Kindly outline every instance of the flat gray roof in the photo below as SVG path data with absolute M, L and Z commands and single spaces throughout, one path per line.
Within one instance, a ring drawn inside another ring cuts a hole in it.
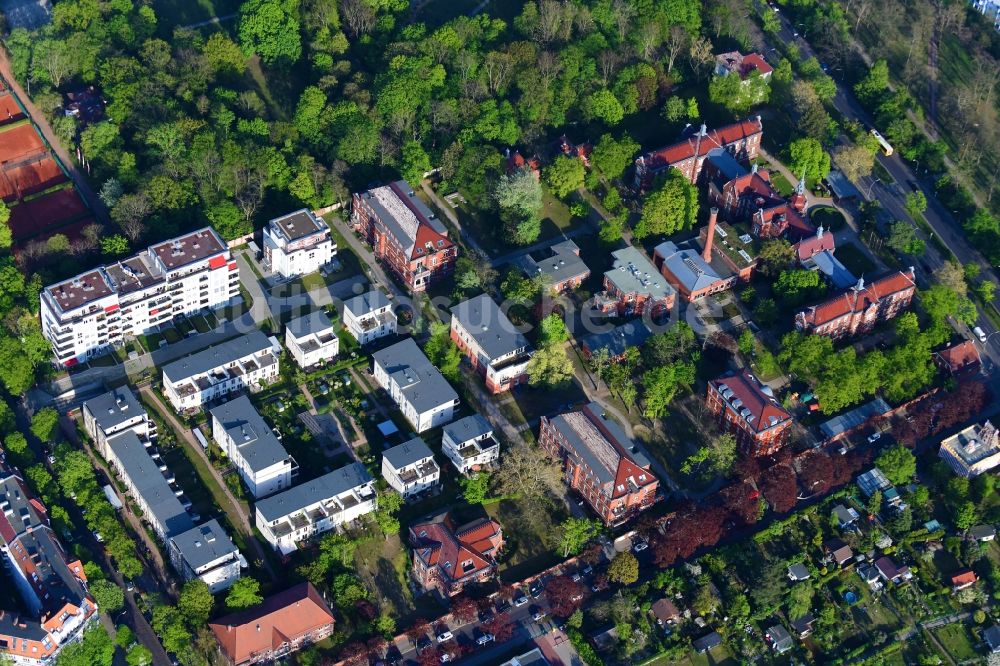
M 328 227 L 314 216 L 310 210 L 304 208 L 271 220 L 270 224 L 277 228 L 285 238 L 288 243 L 318 232 L 328 231 Z
M 630 246 L 613 252 L 614 261 L 613 268 L 605 273 L 606 278 L 622 292 L 646 295 L 655 300 L 659 300 L 675 293 L 674 289 L 658 271 L 645 254 L 637 248 Z
M 459 444 L 478 438 L 493 432 L 494 428 L 486 418 L 479 414 L 473 414 L 453 422 L 444 426 L 443 430 L 443 434 Z
M 295 339 L 300 339 L 310 335 L 317 334 L 331 329 L 333 325 L 330 319 L 323 310 L 317 310 L 307 315 L 291 320 L 287 325 L 287 329 Z
M 216 519 L 212 520 L 170 538 L 170 540 L 190 567 L 195 570 L 233 554 L 238 554 L 238 550 Z
M 498 305 L 489 295 L 485 293 L 460 303 L 451 309 L 452 314 L 467 332 L 491 359 L 502 357 L 527 347 L 529 343 L 523 334 L 517 329 Z
M 249 467 L 255 472 L 261 471 L 288 458 L 288 454 L 271 429 L 254 407 L 246 395 L 242 395 L 211 410 L 212 418 L 218 420 L 226 432 L 236 444 L 237 448 Z
M 228 251 L 228 246 L 211 227 L 206 227 L 149 247 L 149 252 L 160 260 L 169 271 L 207 258 L 219 253 Z
M 160 470 L 134 432 L 129 431 L 108 440 L 108 446 L 113 451 L 121 466 L 120 472 L 128 477 L 137 493 L 141 495 L 153 516 L 149 517 L 163 525 L 168 536 L 185 532 L 195 525 Z
M 383 452 L 383 458 L 387 460 L 397 470 L 413 464 L 428 457 L 433 457 L 433 453 L 424 441 L 419 436 L 391 448 Z
M 355 462 L 312 480 L 292 487 L 280 493 L 257 501 L 255 507 L 256 512 L 268 522 L 277 520 L 325 500 L 334 498 L 351 490 L 372 482 L 372 478 L 362 464 Z
M 226 365 L 251 354 L 263 352 L 272 346 L 266 334 L 259 330 L 246 334 L 207 348 L 201 351 L 165 365 L 162 369 L 164 377 L 173 382 L 178 382 L 187 378 L 207 372 L 215 368 Z
M 101 430 L 105 431 L 133 418 L 138 414 L 144 414 L 145 410 L 139 402 L 131 388 L 126 386 L 118 388 L 84 402 L 84 408 L 92 414 L 96 423 Z
M 378 290 L 373 290 L 366 293 L 358 295 L 344 301 L 344 308 L 353 315 L 358 318 L 382 308 L 390 305 L 390 301 L 384 293 Z
M 582 278 L 589 274 L 590 270 L 579 255 L 579 247 L 571 240 L 565 240 L 554 244 L 545 250 L 539 251 L 545 254 L 544 258 L 537 259 L 528 254 L 521 256 L 516 263 L 527 277 L 533 278 L 539 275 L 547 276 L 554 285 L 572 278 Z
M 426 357 L 412 338 L 408 338 L 372 354 L 374 362 L 384 369 L 389 376 L 398 384 L 404 395 L 417 411 L 421 413 L 447 402 L 455 402 L 459 396 L 436 367 Z

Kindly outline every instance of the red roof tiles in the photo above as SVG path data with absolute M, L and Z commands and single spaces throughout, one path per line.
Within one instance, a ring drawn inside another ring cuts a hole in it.
M 642 158 L 645 162 L 647 168 L 655 170 L 675 164 L 694 157 L 697 149 L 698 156 L 703 157 L 710 151 L 717 148 L 724 148 L 728 145 L 744 140 L 763 131 L 761 121 L 755 118 L 730 125 L 714 130 L 709 130 L 699 143 L 697 136 L 691 136 L 679 142 L 645 154 Z
M 818 327 L 850 314 L 863 312 L 873 305 L 888 297 L 915 287 L 913 273 L 898 271 L 859 289 L 854 287 L 843 294 L 816 306 L 804 313 L 805 322 L 812 327 Z
M 974 342 L 970 340 L 966 340 L 962 342 L 937 352 L 937 356 L 945 363 L 952 372 L 956 372 L 973 364 L 981 364 L 981 357 L 977 348 Z
M 775 400 L 765 392 L 763 387 L 748 371 L 744 370 L 738 374 L 722 377 L 711 381 L 710 385 L 717 392 L 722 395 L 726 402 L 738 412 L 745 408 L 753 418 L 748 422 L 751 429 L 757 432 L 761 432 L 791 419 L 791 415 Z M 728 397 L 723 393 L 722 386 L 726 387 L 732 392 Z M 735 407 L 737 401 L 739 401 L 739 407 Z

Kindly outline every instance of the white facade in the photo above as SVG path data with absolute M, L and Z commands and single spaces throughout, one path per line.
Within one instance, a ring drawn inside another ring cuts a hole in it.
M 248 565 L 234 544 L 215 519 L 170 538 L 168 545 L 169 554 L 172 564 L 185 580 L 199 579 L 206 583 L 213 594 L 227 589 L 240 578 L 241 569 Z
M 348 331 L 361 345 L 365 345 L 377 339 L 397 333 L 397 318 L 389 300 L 381 291 L 372 291 L 344 301 L 343 323 Z
M 460 473 L 467 474 L 478 471 L 489 466 L 499 458 L 500 446 L 494 435 L 493 428 L 485 418 L 477 414 L 459 420 L 445 426 L 442 436 L 442 450 Z
M 140 439 L 147 440 L 156 437 L 155 424 L 149 420 L 147 413 L 129 387 L 123 387 L 101 395 L 85 402 L 81 408 L 85 431 L 95 441 L 103 456 L 107 440 L 116 435 L 129 431 L 135 432 Z
M 212 435 L 222 450 L 230 459 L 254 498 L 262 498 L 291 487 L 293 478 L 298 473 L 298 466 L 294 458 L 287 453 L 275 434 L 252 405 L 246 396 L 241 396 L 211 410 Z
M 329 318 L 321 311 L 316 311 L 309 315 L 290 321 L 286 328 L 285 335 L 285 345 L 295 360 L 299 367 L 305 369 L 330 360 L 336 357 L 339 352 L 339 339 Z
M 51 342 L 58 364 L 69 367 L 106 353 L 127 339 L 169 324 L 177 316 L 197 313 L 228 305 L 239 296 L 239 277 L 237 265 L 232 259 L 227 245 L 212 228 L 205 228 L 152 246 L 134 256 L 111 265 L 98 267 L 65 281 L 47 287 L 40 293 L 40 316 L 43 335 Z
M 275 273 L 286 278 L 313 273 L 330 262 L 336 252 L 336 245 L 332 240 L 329 228 L 325 222 L 319 219 L 309 210 L 302 209 L 270 221 L 263 231 L 263 251 L 265 264 Z
M 944 440 L 939 448 L 939 455 L 952 469 L 955 473 L 966 478 L 973 478 L 1000 466 L 1000 434 L 989 420 L 982 425 L 974 424 Z
M 407 498 L 440 484 L 440 469 L 433 457 L 433 453 L 422 439 L 415 438 L 409 441 L 389 449 L 383 452 L 381 473 L 383 477 L 392 488 Z
M 434 427 L 442 425 L 452 420 L 454 408 L 459 402 L 457 394 L 440 373 L 430 362 L 412 339 L 408 338 L 373 354 L 373 372 L 376 382 L 387 391 L 390 397 L 400 408 L 404 416 L 418 433 Z
M 206 403 L 242 389 L 257 390 L 263 385 L 278 378 L 280 346 L 258 330 L 251 333 L 219 344 L 164 366 L 163 371 L 163 393 L 177 412 L 201 407 Z
M 271 546 L 283 554 L 293 552 L 301 542 L 354 521 L 377 509 L 377 494 L 374 481 L 360 463 L 354 463 L 260 501 L 255 504 L 255 522 L 258 529 Z

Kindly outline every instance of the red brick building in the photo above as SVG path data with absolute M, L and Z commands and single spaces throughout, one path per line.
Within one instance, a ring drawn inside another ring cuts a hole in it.
M 436 590 L 446 597 L 457 595 L 470 583 L 487 581 L 495 575 L 497 558 L 502 550 L 504 542 L 502 528 L 496 521 L 484 518 L 456 527 L 449 512 L 445 511 L 431 519 L 411 526 L 409 530 L 409 540 L 413 550 L 413 573 L 425 590 Z
M 799 330 L 836 338 L 871 332 L 876 324 L 892 319 L 909 306 L 916 292 L 914 270 L 912 266 L 905 271 L 898 271 L 865 285 L 863 278 L 858 280 L 858 284 L 839 296 L 814 306 L 796 315 L 795 324 Z
M 647 256 L 639 249 L 630 246 L 613 252 L 614 261 L 613 268 L 605 272 L 603 283 L 604 290 L 594 296 L 591 302 L 594 308 L 604 313 L 619 316 L 638 316 L 648 311 L 653 318 L 657 318 L 669 312 L 675 304 L 676 291 L 657 270 Z
M 671 168 L 677 168 L 693 183 L 697 182 L 708 154 L 715 149 L 722 149 L 739 161 L 748 162 L 757 157 L 761 143 L 763 131 L 761 119 L 757 117 L 710 131 L 704 125 L 679 142 L 642 155 L 635 160 L 635 186 L 640 189 L 648 187 L 656 176 Z
M 787 441 L 789 428 L 793 425 L 791 415 L 776 401 L 770 388 L 762 384 L 744 369 L 739 373 L 718 378 L 708 383 L 706 405 L 724 430 L 735 435 L 738 445 L 743 452 L 750 455 L 771 455 L 780 449 Z
M 351 225 L 372 245 L 376 258 L 385 264 L 396 277 L 413 292 L 425 291 L 429 285 L 453 273 L 457 254 L 457 247 L 448 237 L 447 228 L 416 195 L 406 182 L 401 180 L 353 195 Z
M 538 443 L 549 455 L 563 461 L 564 477 L 571 488 L 579 492 L 606 525 L 611 526 L 623 523 L 649 507 L 657 500 L 658 478 L 650 471 L 651 464 L 616 422 L 607 418 L 599 404 L 591 402 L 579 411 L 566 413 L 550 418 L 542 416 Z

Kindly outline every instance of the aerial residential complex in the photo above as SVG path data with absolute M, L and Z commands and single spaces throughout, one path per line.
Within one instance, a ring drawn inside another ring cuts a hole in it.
M 375 257 L 385 263 L 401 282 L 414 292 L 425 291 L 428 286 L 453 272 L 458 249 L 448 237 L 448 230 L 444 225 L 417 196 L 406 182 L 401 180 L 353 195 L 351 225 L 373 246 Z
M 1000 466 L 1000 434 L 989 420 L 982 424 L 973 424 L 942 441 L 938 454 L 952 469 L 957 475 L 967 478 L 973 478 Z
M 18 666 L 50 666 L 64 646 L 79 639 L 86 627 L 98 617 L 96 602 L 89 594 L 82 562 L 65 550 L 50 526 L 48 511 L 29 491 L 22 478 L 15 470 L 0 462 L 0 548 L 4 566 L 23 605 L 23 612 L 16 608 L 0 609 L 0 660 L 9 659 Z M 7 595 L 14 595 L 14 590 L 7 589 Z
M 177 316 L 197 313 L 228 305 L 239 295 L 239 277 L 236 262 L 232 260 L 228 246 L 212 228 L 207 227 L 152 246 L 132 257 L 107 266 L 101 266 L 45 288 L 40 295 L 40 313 L 43 334 L 52 344 L 56 359 L 60 365 L 69 367 L 107 353 L 128 339 L 170 323 Z
M 204 404 L 223 397 L 229 393 L 245 389 L 256 390 L 279 375 L 280 346 L 272 341 L 262 332 L 258 330 L 219 344 L 165 365 L 162 369 L 164 395 L 178 412 L 200 408 Z
M 298 464 L 286 451 L 278 438 L 253 406 L 248 397 L 242 395 L 211 410 L 212 437 L 230 459 L 254 498 L 262 498 L 290 487 L 298 471 Z
M 331 237 L 330 229 L 324 221 L 319 219 L 310 210 L 302 209 L 269 221 L 263 232 L 263 254 L 264 264 L 281 277 L 288 278 L 313 273 L 332 261 L 337 248 Z
M 494 393 L 500 393 L 527 381 L 527 367 L 533 352 L 525 336 L 518 331 L 497 303 L 486 293 L 458 304 L 452 308 L 451 329 L 451 338 L 463 353 L 477 372 L 484 377 L 488 389 Z
M 555 293 L 563 293 L 578 288 L 592 273 L 580 256 L 580 249 L 572 240 L 568 239 L 552 245 L 547 249 L 532 253 L 525 254 L 515 262 L 527 279 L 540 279 L 547 289 Z
M 620 524 L 651 506 L 656 500 L 659 481 L 651 470 L 650 462 L 616 422 L 604 415 L 602 407 L 597 403 L 590 403 L 579 410 L 550 417 L 542 416 L 538 443 L 549 455 L 561 461 L 564 468 L 564 477 L 570 487 L 580 493 L 605 524 L 610 526 Z
M 339 341 L 330 318 L 321 310 L 316 310 L 308 315 L 291 320 L 286 326 L 285 335 L 285 345 L 300 368 L 306 369 L 331 360 L 336 357 L 339 351 Z
M 777 402 L 770 387 L 761 383 L 747 371 L 743 371 L 713 380 L 708 383 L 706 402 L 708 408 L 723 429 L 735 435 L 737 443 L 745 453 L 753 455 L 772 455 L 786 443 L 792 422 L 791 415 Z
M 458 395 L 436 367 L 432 365 L 411 337 L 373 354 L 373 372 L 376 382 L 389 393 L 390 398 L 400 407 L 404 416 L 418 433 L 446 423 L 452 420 L 455 406 L 459 403 Z
M 408 498 L 437 486 L 440 482 L 440 469 L 433 457 L 433 452 L 422 439 L 416 437 L 408 441 L 385 450 L 382 455 L 381 475 L 390 486 L 404 497 Z
M 488 467 L 499 458 L 500 446 L 494 435 L 493 427 L 482 415 L 474 414 L 455 421 L 444 426 L 442 436 L 442 451 L 451 460 L 457 471 L 463 474 L 475 473 Z
M 658 273 L 656 268 L 640 249 L 631 246 L 611 252 L 614 259 L 613 268 L 605 272 L 603 284 L 604 290 L 593 297 L 592 304 L 600 312 L 616 316 L 624 316 L 641 315 L 648 312 L 652 318 L 657 318 L 669 312 L 674 306 L 676 293 L 673 287 Z
M 377 497 L 375 483 L 362 464 L 356 462 L 258 501 L 255 505 L 255 524 L 268 543 L 285 556 L 297 549 L 299 544 L 313 537 L 352 522 L 376 509 Z
M 366 345 L 380 338 L 395 334 L 397 327 L 397 318 L 393 310 L 391 302 L 383 292 L 375 290 L 344 300 L 343 319 L 344 325 L 349 333 L 362 345 Z

